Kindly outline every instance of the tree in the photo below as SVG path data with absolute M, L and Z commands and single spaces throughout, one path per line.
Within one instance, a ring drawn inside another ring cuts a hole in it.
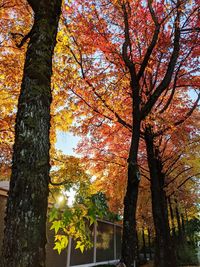
M 147 148 L 148 162 L 150 172 L 151 182 L 152 209 L 153 215 L 156 234 L 156 241 L 155 262 L 155 266 L 171 266 L 176 266 L 176 260 L 174 248 L 172 246 L 168 217 L 168 211 L 165 191 L 164 190 L 165 178 L 162 171 L 162 162 L 159 158 L 158 151 L 154 148 L 153 138 L 150 129 L 148 129 L 145 134 L 145 139 Z
M 196 65 L 198 50 L 197 42 L 198 38 L 198 21 L 197 17 L 198 5 L 197 1 L 188 2 L 176 0 L 170 6 L 167 1 L 106 1 L 77 1 L 67 4 L 65 8 L 62 29 L 66 26 L 67 35 L 63 37 L 63 30 L 58 38 L 64 41 L 57 51 L 61 56 L 62 61 L 67 64 L 67 72 L 63 66 L 59 79 L 53 79 L 56 91 L 62 87 L 59 81 L 66 81 L 66 77 L 73 78 L 68 84 L 69 90 L 62 90 L 62 96 L 69 95 L 69 102 L 74 101 L 74 117 L 79 118 L 74 121 L 78 126 L 74 131 L 83 135 L 88 135 L 83 144 L 88 153 L 88 159 L 94 167 L 106 177 L 112 172 L 113 184 L 117 181 L 117 187 L 125 185 L 128 177 L 127 190 L 121 190 L 119 198 L 125 194 L 124 229 L 122 252 L 122 259 L 128 267 L 132 265 L 137 259 L 136 250 L 137 241 L 136 234 L 136 212 L 139 182 L 141 172 L 140 160 L 144 153 L 139 142 L 141 131 L 148 122 L 155 119 L 154 113 L 163 109 L 167 109 L 176 90 L 187 91 L 192 88 L 197 88 L 199 82 Z M 164 116 L 157 117 L 155 127 L 159 128 Z M 65 109 L 59 118 L 58 125 L 60 125 L 65 113 Z M 67 105 L 62 98 L 62 108 Z M 20 41 L 20 45 L 26 40 L 27 36 Z M 113 166 L 119 165 L 118 170 Z M 64 55 L 64 46 L 67 51 Z M 171 127 L 169 122 L 166 127 Z M 25 121 L 31 124 L 31 120 Z M 185 97 L 184 93 L 180 99 Z
M 11 41 L 11 32 L 15 32 L 16 28 L 20 25 L 24 25 L 23 20 L 19 21 L 14 19 L 14 15 L 16 15 L 15 9 L 16 5 L 18 8 L 18 13 L 21 15 L 26 13 L 26 18 L 27 21 L 29 21 L 29 16 L 26 12 L 26 5 L 24 4 L 19 5 L 14 1 L 1 1 L 0 6 L 0 27 L 1 29 L 0 34 L 1 38 L 0 45 L 0 92 L 1 96 L 0 105 L 0 152 L 0 179 L 9 179 L 10 173 L 12 153 L 12 147 L 14 136 L 14 131 L 15 113 L 14 108 L 16 105 L 19 92 L 19 83 L 21 82 L 21 78 L 23 69 L 23 64 L 20 63 L 24 61 L 24 49 L 20 50 L 13 45 Z
M 147 151 L 148 163 L 150 174 L 152 201 L 152 207 L 156 236 L 156 242 L 155 265 L 166 266 L 176 266 L 174 248 L 174 246 L 171 241 L 168 214 L 168 210 L 167 197 L 170 193 L 170 189 L 168 187 L 172 186 L 173 190 L 176 191 L 176 183 L 181 184 L 181 176 L 188 176 L 193 175 L 190 177 L 197 175 L 195 172 L 191 173 L 192 167 L 187 163 L 182 163 L 180 162 L 183 158 L 186 151 L 190 153 L 186 148 L 188 145 L 195 154 L 195 149 L 189 144 L 197 145 L 197 141 L 198 133 L 196 133 L 197 129 L 194 118 L 198 118 L 199 114 L 198 109 L 192 117 L 194 110 L 197 106 L 199 99 L 199 95 L 193 106 L 187 109 L 187 103 L 183 101 L 181 102 L 177 113 L 175 105 L 173 108 L 173 102 L 169 104 L 174 114 L 178 113 L 174 118 L 174 123 L 170 118 L 170 111 L 165 115 L 165 119 L 168 118 L 164 125 L 164 130 L 161 130 L 162 124 L 159 125 L 159 131 L 156 132 L 157 125 L 156 121 L 146 126 L 145 135 L 145 139 Z M 183 141 L 186 146 L 183 148 L 179 146 Z M 174 96 L 174 101 L 176 104 L 176 99 Z M 183 111 L 180 110 L 182 104 Z M 172 126 L 170 127 L 166 124 L 168 123 Z M 174 181 L 176 182 L 172 185 L 171 185 Z M 185 121 L 188 119 L 189 117 L 189 121 Z
M 55 245 L 54 249 L 60 252 L 67 247 L 69 236 L 76 242 L 76 247 L 82 251 L 91 247 L 92 245 L 90 233 L 94 223 L 97 223 L 97 219 L 115 220 L 119 220 L 120 217 L 110 211 L 107 204 L 107 199 L 104 193 L 99 190 L 99 187 L 92 183 L 92 177 L 86 173 L 81 159 L 71 156 L 64 155 L 59 151 L 57 151 L 56 156 L 52 160 L 51 165 L 55 167 L 50 173 L 51 177 L 50 196 L 49 200 L 52 206 L 49 210 L 49 220 L 52 224 L 51 229 L 55 230 Z M 70 189 L 74 189 L 74 197 L 73 201 L 68 201 L 68 193 Z
M 89 113 L 82 121 L 80 126 L 75 131 L 81 134 L 89 133 L 92 137 L 87 139 L 83 144 L 89 147 L 88 139 L 90 139 L 91 151 L 98 150 L 95 154 L 90 154 L 88 160 L 98 153 L 100 160 L 105 160 L 107 150 L 110 158 L 123 154 L 123 159 L 128 161 L 127 167 L 128 171 L 127 187 L 124 202 L 124 227 L 122 251 L 122 259 L 128 267 L 136 260 L 136 212 L 140 172 L 138 164 L 140 131 L 144 122 L 153 116 L 153 112 L 161 106 L 163 101 L 167 105 L 177 88 L 188 90 L 186 79 L 191 82 L 191 87 L 196 88 L 198 81 L 196 74 L 195 62 L 197 53 L 197 39 L 198 33 L 194 30 L 199 27 L 195 15 L 198 9 L 195 1 L 190 2 L 176 1 L 170 4 L 164 1 L 117 1 L 105 1 L 98 3 L 89 2 L 85 3 L 77 1 L 74 5 L 69 3 L 69 24 L 66 18 L 66 26 L 70 35 L 69 44 L 65 47 L 71 51 L 73 61 L 80 69 L 80 75 L 76 82 L 71 84 L 69 94 L 75 94 L 79 108 L 76 114 L 84 115 Z M 123 147 L 128 146 L 126 152 L 122 153 L 121 149 L 116 153 L 112 153 L 117 142 L 114 137 L 125 140 Z M 184 83 L 176 83 L 177 77 L 176 73 L 180 74 Z M 79 22 L 82 29 L 81 33 L 74 25 L 74 21 Z M 194 41 L 189 41 L 189 37 Z
M 34 12 L 34 24 L 28 37 L 30 38 L 27 50 L 20 95 L 18 103 L 18 108 L 15 129 L 15 142 L 14 147 L 12 171 L 5 222 L 6 226 L 4 234 L 3 249 L 1 263 L 2 267 L 9 266 L 17 267 L 34 266 L 45 266 L 46 223 L 47 201 L 48 195 L 49 173 L 49 147 L 50 112 L 51 96 L 52 54 L 56 41 L 56 37 L 61 8 L 61 1 L 57 0 L 53 1 L 28 1 Z

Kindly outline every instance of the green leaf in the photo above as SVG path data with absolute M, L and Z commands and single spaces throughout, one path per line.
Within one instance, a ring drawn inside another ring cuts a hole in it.
M 80 249 L 80 250 L 83 254 L 85 246 L 84 245 L 81 241 L 77 241 L 77 243 L 75 249 Z
M 96 218 L 92 217 L 89 217 L 89 224 L 90 226 L 94 224 L 96 222 Z
M 54 207 L 54 209 L 53 207 L 49 213 L 49 221 L 51 222 L 56 219 L 58 218 L 58 214 L 59 214 L 58 210 Z
M 61 241 L 61 245 L 62 249 L 66 248 L 68 244 L 68 237 L 64 235 L 63 234 Z
M 61 221 L 54 221 L 52 224 L 51 228 L 50 229 L 50 230 L 54 229 L 55 230 L 55 234 L 57 234 L 59 229 L 61 228 Z
M 71 222 L 73 214 L 72 215 L 72 210 L 68 209 L 66 209 L 63 213 L 63 214 L 62 218 L 65 225 L 67 225 Z
M 81 245 L 80 248 L 80 250 L 83 254 L 84 250 L 84 245 Z
M 59 243 L 61 242 L 55 242 L 55 245 L 53 249 L 58 251 L 59 256 L 60 255 L 62 248 L 61 244 Z

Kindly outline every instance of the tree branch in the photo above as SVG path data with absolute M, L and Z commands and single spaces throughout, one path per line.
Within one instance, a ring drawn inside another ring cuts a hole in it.
M 80 60 L 78 60 L 78 59 L 74 52 L 71 48 L 70 46 L 67 46 L 70 51 L 72 54 L 76 62 L 79 66 L 81 70 L 82 77 L 84 80 L 92 90 L 93 92 L 97 97 L 103 104 L 117 119 L 119 123 L 130 130 L 132 130 L 132 126 L 126 122 L 126 121 L 121 118 L 119 114 L 110 107 L 107 103 L 96 90 L 92 83 L 88 80 L 85 74 L 83 66 L 83 63 L 81 51 L 79 49 L 80 56 Z M 94 111 L 100 114 L 100 113 L 97 109 L 93 108 L 92 108 Z M 111 120 L 112 120 L 111 117 L 107 116 L 103 114 L 100 115 L 104 115 L 103 116 L 110 119 Z M 90 108 L 92 106 L 87 103 L 87 104 Z M 82 100 L 84 99 L 81 96 Z M 84 102 L 86 103 L 85 99 Z M 77 42 L 76 45 L 78 45 Z M 79 96 L 80 98 L 80 95 Z
M 153 9 L 152 5 L 152 1 L 150 0 L 148 0 L 148 5 L 151 15 L 152 18 L 155 24 L 155 28 L 154 32 L 153 37 L 149 46 L 148 47 L 142 63 L 139 71 L 137 75 L 137 79 L 140 80 L 140 79 L 143 75 L 146 68 L 148 64 L 150 57 L 157 42 L 160 30 L 160 25 Z
M 176 191 L 178 189 L 182 187 L 186 182 L 192 178 L 196 177 L 196 176 L 200 175 L 200 173 L 197 173 L 197 174 L 190 176 L 179 185 L 176 190 L 172 190 L 174 191 L 168 196 L 166 197 L 171 197 Z
M 174 39 L 173 50 L 167 69 L 166 73 L 162 81 L 159 86 L 158 86 L 154 92 L 150 97 L 146 104 L 142 109 L 141 119 L 144 119 L 149 113 L 156 102 L 157 100 L 163 92 L 169 85 L 171 81 L 174 71 L 177 61 L 179 55 L 180 47 L 180 11 L 178 7 L 179 6 L 179 2 L 178 0 L 177 7 L 177 15 L 175 21 L 175 28 Z
M 183 123 L 192 115 L 194 111 L 197 107 L 200 100 L 200 92 L 199 94 L 196 101 L 195 102 L 193 106 L 186 114 L 184 118 L 180 120 L 173 123 L 173 126 L 176 127 Z M 155 133 L 154 134 L 155 137 L 157 137 L 163 134 L 172 128 L 170 127 L 172 126 L 170 126 L 166 127 L 166 128 L 159 131 Z
M 164 185 L 164 188 L 171 184 L 172 183 L 181 175 L 185 172 L 186 172 L 192 169 L 194 167 L 188 167 L 188 168 L 183 170 L 176 175 L 173 179 Z

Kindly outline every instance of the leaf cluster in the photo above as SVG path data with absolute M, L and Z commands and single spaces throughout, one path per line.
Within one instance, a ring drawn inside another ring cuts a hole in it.
M 49 211 L 49 221 L 52 222 L 51 230 L 54 230 L 55 234 L 55 245 L 54 249 L 58 251 L 59 255 L 67 246 L 70 238 L 76 241 L 76 249 L 80 249 L 82 252 L 92 247 L 91 237 L 91 233 L 93 225 L 97 223 L 97 219 L 104 219 L 114 215 L 108 210 L 107 201 L 105 195 L 101 192 L 97 192 L 99 193 L 89 195 L 86 197 L 81 196 L 77 196 L 75 202 L 72 207 L 66 205 L 61 207 L 55 204 L 53 208 Z

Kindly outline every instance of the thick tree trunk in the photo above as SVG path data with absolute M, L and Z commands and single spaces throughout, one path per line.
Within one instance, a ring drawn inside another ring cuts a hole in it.
M 137 252 L 136 219 L 136 212 L 138 193 L 138 183 L 139 183 L 137 174 L 138 168 L 137 166 L 130 166 L 130 164 L 129 163 L 128 174 L 128 178 L 129 176 L 126 195 L 124 201 L 124 215 L 123 228 L 122 249 L 122 260 L 126 265 L 126 267 L 130 267 L 134 266 L 134 261 L 136 264 L 137 258 Z M 132 182 L 132 179 L 135 180 L 135 182 Z M 130 177 L 133 177 L 131 180 Z
M 22 85 L 19 99 L 15 130 L 15 139 L 12 170 L 5 222 L 5 226 L 1 264 L 2 267 L 45 267 L 46 222 L 47 204 L 48 193 L 49 173 L 50 166 L 49 163 L 49 152 L 50 144 L 49 140 L 50 118 L 51 90 L 52 57 L 56 39 L 58 25 L 61 9 L 61 0 L 28 0 L 35 13 L 34 21 L 26 56 Z
M 134 115 L 135 121 L 133 128 L 133 132 L 131 145 L 129 154 L 128 165 L 128 174 L 127 189 L 126 194 L 124 200 L 124 212 L 123 225 L 122 248 L 122 262 L 124 262 L 127 267 L 137 266 L 138 261 L 137 254 L 137 243 L 136 216 L 136 212 L 138 195 L 138 191 L 140 176 L 139 168 L 137 164 L 137 158 L 139 141 L 140 131 L 140 122 L 138 116 Z M 132 110 L 137 110 L 134 106 Z
M 140 93 L 140 87 L 138 78 L 136 74 L 136 70 L 135 65 L 129 58 L 130 57 L 129 53 L 130 53 L 129 49 L 131 46 L 129 28 L 129 17 L 128 13 L 129 7 L 128 3 L 122 3 L 122 9 L 124 17 L 124 43 L 122 47 L 122 55 L 124 62 L 126 66 L 129 70 L 130 78 L 130 86 L 132 90 L 132 135 L 128 161 L 128 172 L 127 187 L 126 194 L 124 200 L 124 212 L 123 225 L 122 248 L 122 260 L 124 264 L 128 267 L 136 266 L 138 261 L 137 256 L 137 249 L 136 226 L 136 212 L 138 195 L 138 191 L 140 176 L 140 174 L 137 162 L 138 151 L 140 135 L 141 113 L 141 109 L 140 104 L 141 100 Z
M 159 159 L 154 146 L 154 142 L 152 134 L 150 129 L 148 129 L 145 134 L 145 140 L 147 149 L 148 163 L 150 172 L 151 182 L 152 209 L 155 229 L 156 235 L 155 260 L 155 267 L 176 267 L 176 259 L 174 250 L 172 246 L 168 217 L 167 200 L 166 195 L 164 189 L 164 176 L 162 173 L 162 165 Z

